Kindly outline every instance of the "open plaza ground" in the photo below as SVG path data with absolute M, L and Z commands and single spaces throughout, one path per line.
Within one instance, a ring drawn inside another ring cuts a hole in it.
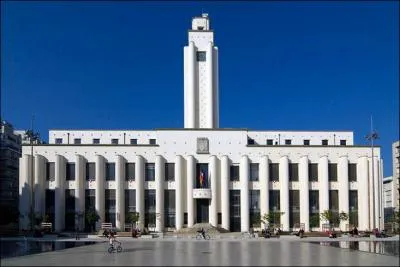
M 120 253 L 108 253 L 107 250 L 109 245 L 106 239 L 96 237 L 82 238 L 78 242 L 95 241 L 93 245 L 82 246 L 42 253 L 15 257 L 3 258 L 0 266 L 56 266 L 60 265 L 77 266 L 189 266 L 312 266 L 399 266 L 399 256 L 387 255 L 371 252 L 336 247 L 329 245 L 321 245 L 321 242 L 347 242 L 351 241 L 366 242 L 374 247 L 377 243 L 390 242 L 398 242 L 399 236 L 384 239 L 372 238 L 343 238 L 331 239 L 324 237 L 297 238 L 293 236 L 283 236 L 279 238 L 268 239 L 260 238 L 243 238 L 231 236 L 216 236 L 209 240 L 197 240 L 190 237 L 182 238 L 176 237 L 145 239 L 119 238 L 124 250 Z M 76 242 L 76 239 L 64 239 L 55 242 Z M 2 242 L 13 240 L 3 238 Z

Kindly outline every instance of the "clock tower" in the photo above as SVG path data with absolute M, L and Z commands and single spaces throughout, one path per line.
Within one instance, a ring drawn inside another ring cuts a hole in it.
M 210 21 L 208 15 L 203 13 L 201 17 L 194 17 L 192 20 L 192 27 L 188 32 L 188 46 L 184 46 L 184 128 L 219 128 L 219 104 L 218 81 L 218 49 L 214 44 L 214 32 L 210 28 Z

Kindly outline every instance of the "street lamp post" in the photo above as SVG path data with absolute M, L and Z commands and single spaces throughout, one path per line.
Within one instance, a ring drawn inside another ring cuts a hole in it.
M 370 224 L 370 226 L 371 228 L 375 226 L 375 222 L 374 224 L 375 218 L 375 194 L 374 167 L 374 140 L 375 140 L 379 138 L 378 134 L 374 129 L 373 131 L 373 126 L 372 115 L 371 117 L 371 130 L 370 134 L 367 135 L 366 138 L 371 144 L 371 165 L 372 177 L 371 175 L 372 181 L 372 204 L 373 202 L 372 209 L 372 216 L 373 220 Z M 378 185 L 379 187 L 379 182 Z

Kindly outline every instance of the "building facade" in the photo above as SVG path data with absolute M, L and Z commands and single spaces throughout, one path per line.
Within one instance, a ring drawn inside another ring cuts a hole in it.
M 50 215 L 56 231 L 76 228 L 75 214 L 94 209 L 99 213 L 101 223 L 108 222 L 122 230 L 129 212 L 140 212 L 139 225 L 146 227 L 153 222 L 157 231 L 178 230 L 203 222 L 232 231 L 248 231 L 252 227 L 257 226 L 260 215 L 273 212 L 281 212 L 277 221 L 285 232 L 302 224 L 306 230 L 321 229 L 326 222 L 312 219 L 327 209 L 335 213 L 345 212 L 350 215 L 349 220 L 340 222 L 340 228 L 344 230 L 348 224 L 357 225 L 360 229 L 371 229 L 383 225 L 382 187 L 382 163 L 379 147 L 375 147 L 372 160 L 371 147 L 354 145 L 352 131 L 253 131 L 245 129 L 219 129 L 218 92 L 218 50 L 215 46 L 208 16 L 204 14 L 192 19 L 192 28 L 189 32 L 189 45 L 184 48 L 185 129 L 158 129 L 146 131 L 124 130 L 49 130 L 49 144 L 34 145 L 32 157 L 28 146 L 23 146 L 20 173 L 20 214 L 28 214 L 31 203 L 37 213 Z M 20 220 L 20 228 L 27 228 L 30 222 L 26 216 Z
M 3 214 L 2 216 L 1 225 L 9 225 L 7 230 L 10 230 L 10 223 L 17 222 L 18 214 L 14 211 L 18 211 L 18 178 L 19 159 L 21 156 L 21 140 L 20 136 L 14 133 L 14 129 L 12 125 L 5 121 L 1 121 L 0 138 L 0 197 L 1 209 Z M 14 229 L 18 228 L 16 223 Z

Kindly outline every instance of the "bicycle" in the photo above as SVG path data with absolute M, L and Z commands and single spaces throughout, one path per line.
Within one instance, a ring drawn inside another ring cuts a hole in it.
M 206 233 L 205 232 L 203 237 L 203 234 L 200 232 L 198 232 L 196 236 L 197 241 L 198 240 L 203 239 L 208 240 L 210 239 L 210 235 Z
M 245 238 L 255 238 L 256 237 L 255 233 L 247 232 L 242 232 L 242 237 Z
M 119 245 L 115 246 L 114 244 L 109 247 L 108 250 L 109 253 L 112 253 L 116 251 L 119 252 L 117 253 L 122 252 L 122 249 L 121 242 L 115 240 L 114 243 L 116 243 Z

